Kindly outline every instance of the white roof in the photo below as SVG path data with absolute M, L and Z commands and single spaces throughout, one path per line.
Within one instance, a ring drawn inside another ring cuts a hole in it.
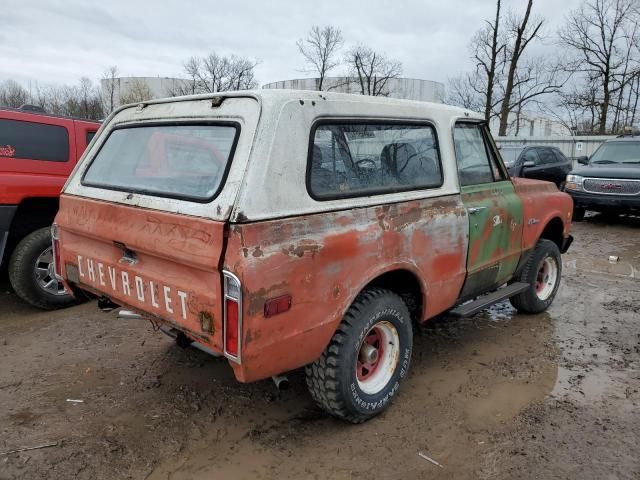
M 375 96 L 319 91 L 284 89 L 256 89 L 254 90 L 228 91 L 205 94 L 191 95 L 152 100 L 141 102 L 147 105 L 162 103 L 208 99 L 219 97 L 252 97 L 261 102 L 278 103 L 285 103 L 292 100 L 345 102 L 354 105 L 373 105 L 377 104 L 388 107 L 394 106 L 405 108 L 409 106 L 427 109 L 433 112 L 443 113 L 448 112 L 457 117 L 466 116 L 476 119 L 483 118 L 479 113 L 463 108 L 440 103 L 400 99 L 381 96 Z

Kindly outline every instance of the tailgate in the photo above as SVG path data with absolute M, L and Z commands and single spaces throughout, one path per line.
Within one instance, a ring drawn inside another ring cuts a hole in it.
M 209 219 L 147 209 L 62 194 L 57 221 L 59 232 L 62 275 L 68 283 L 112 298 L 115 303 L 128 306 L 170 323 L 214 348 L 222 350 L 222 311 L 221 294 L 222 282 L 219 268 L 224 247 L 224 222 Z

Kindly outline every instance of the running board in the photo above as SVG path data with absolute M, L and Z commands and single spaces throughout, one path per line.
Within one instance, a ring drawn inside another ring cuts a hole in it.
M 520 293 L 530 287 L 530 285 L 524 282 L 516 282 L 493 292 L 482 296 L 474 300 L 458 306 L 450 311 L 449 314 L 458 317 L 467 317 L 473 315 L 486 308 L 496 303 Z

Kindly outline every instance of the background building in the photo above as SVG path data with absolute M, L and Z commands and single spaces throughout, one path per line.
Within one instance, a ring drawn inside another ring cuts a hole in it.
M 388 97 L 395 98 L 443 103 L 445 88 L 443 83 L 428 80 L 404 78 L 392 78 L 388 80 L 386 88 L 388 93 Z M 356 79 L 352 77 L 328 77 L 324 78 L 325 86 L 323 90 L 335 92 L 360 94 L 360 86 Z M 319 78 L 307 78 L 305 79 L 296 79 L 279 81 L 266 84 L 261 88 L 270 89 L 286 89 L 309 90 L 318 90 Z
M 507 136 L 511 136 L 524 138 L 558 136 L 569 136 L 573 133 L 565 127 L 561 122 L 547 117 L 539 116 L 530 116 L 526 114 L 521 114 L 519 120 L 514 113 L 509 116 Z M 497 137 L 499 129 L 499 119 L 495 118 L 490 121 L 490 128 L 494 136 Z

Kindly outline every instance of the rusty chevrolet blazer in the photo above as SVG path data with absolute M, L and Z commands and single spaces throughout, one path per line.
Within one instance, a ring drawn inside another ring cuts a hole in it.
M 522 313 L 538 313 L 549 307 L 559 287 L 562 265 L 560 254 L 569 248 L 572 200 L 549 182 L 510 178 L 484 120 L 473 112 L 438 104 L 319 92 L 261 90 L 165 99 L 124 106 L 110 116 L 64 188 L 53 232 L 56 273 L 70 291 L 86 290 L 99 296 L 102 307 L 124 307 L 122 318 L 146 318 L 184 346 L 191 345 L 227 359 L 240 383 L 275 377 L 304 366 L 311 396 L 328 413 L 357 424 L 379 413 L 397 396 L 401 380 L 407 376 L 412 352 L 412 327 L 442 313 L 465 317 L 506 298 Z

